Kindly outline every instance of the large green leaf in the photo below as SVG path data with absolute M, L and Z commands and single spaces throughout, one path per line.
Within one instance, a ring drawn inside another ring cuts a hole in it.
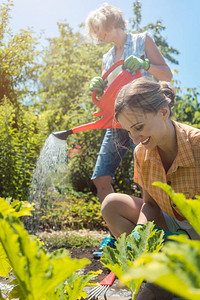
M 5 252 L 2 246 L 1 241 L 0 243 L 0 276 L 3 277 L 7 277 L 8 274 L 11 268 L 9 261 Z
M 123 280 L 129 282 L 133 280 L 142 278 L 150 282 L 153 282 L 158 285 L 186 299 L 196 300 L 200 299 L 200 241 L 192 241 L 183 236 L 178 237 L 174 237 L 175 242 L 167 242 L 163 248 L 161 253 L 151 254 L 146 254 L 138 258 L 133 264 L 129 271 L 124 276 Z
M 20 286 L 16 288 L 21 291 L 21 295 L 27 299 L 41 299 L 49 292 L 55 289 L 58 284 L 62 282 L 75 271 L 86 266 L 84 265 L 90 262 L 86 259 L 76 260 L 78 259 L 72 259 L 68 256 L 64 257 L 52 256 L 48 256 L 42 246 L 30 237 L 22 225 L 16 218 L 8 216 L 3 219 L 0 219 L 0 240 L 14 273 Z
M 4 216 L 11 215 L 9 216 L 19 217 L 17 218 L 24 216 L 31 216 L 31 212 L 33 209 L 34 204 L 30 204 L 30 203 L 26 201 L 22 201 L 16 200 L 11 202 L 10 199 L 8 199 L 0 198 L 0 213 Z
M 87 297 L 87 293 L 83 291 L 83 289 L 86 285 L 90 284 L 90 280 L 97 275 L 102 272 L 100 269 L 100 271 L 94 272 L 89 272 L 88 274 L 81 276 L 79 275 L 75 272 L 67 278 L 68 285 L 65 285 L 65 291 L 66 299 L 72 300 L 76 300 L 81 298 L 82 296 L 83 298 Z M 79 292 L 82 291 L 81 293 Z
M 103 256 L 101 259 L 102 264 L 114 272 L 121 282 L 122 282 L 131 290 L 133 299 L 135 299 L 137 293 L 144 278 L 139 278 L 132 280 L 128 281 L 124 281 L 124 274 L 128 273 L 129 268 L 133 263 L 133 261 L 139 257 L 144 253 L 150 252 L 152 253 L 160 251 L 162 247 L 163 239 L 163 235 L 162 231 L 153 231 L 154 226 L 152 222 L 148 222 L 148 223 L 138 230 L 140 237 L 139 239 L 135 239 L 134 235 L 130 235 L 126 238 L 125 233 L 121 235 L 118 239 L 116 243 L 116 250 L 109 247 L 105 247 L 104 250 Z M 131 246 L 132 250 L 128 250 Z
M 200 236 L 200 196 L 196 196 L 196 199 L 186 199 L 185 195 L 181 193 L 175 193 L 172 188 L 168 185 L 160 182 L 154 182 L 153 185 L 155 185 L 163 189 L 169 196 L 180 210 L 185 217 L 190 223 L 192 226 L 197 232 Z

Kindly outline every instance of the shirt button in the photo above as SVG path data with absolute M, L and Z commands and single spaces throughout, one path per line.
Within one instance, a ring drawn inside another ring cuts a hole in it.
M 171 205 L 174 207 L 176 207 L 176 205 L 174 204 Z
M 171 185 L 171 181 L 167 181 L 167 184 L 170 185 Z

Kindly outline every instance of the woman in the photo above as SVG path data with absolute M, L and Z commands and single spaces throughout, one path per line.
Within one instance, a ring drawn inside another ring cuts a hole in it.
M 134 180 L 142 189 L 142 193 L 143 199 L 138 198 L 124 194 L 114 193 L 108 195 L 102 204 L 102 215 L 113 235 L 117 238 L 124 232 L 130 234 L 137 224 L 145 224 L 149 221 L 154 221 L 156 226 L 175 233 L 182 229 L 187 232 L 190 238 L 199 240 L 200 237 L 185 218 L 173 202 L 163 190 L 158 187 L 152 185 L 153 182 L 158 181 L 169 184 L 176 193 L 184 193 L 187 198 L 193 198 L 197 195 L 200 195 L 200 130 L 187 125 L 176 122 L 171 119 L 172 114 L 171 109 L 174 103 L 175 93 L 171 87 L 166 83 L 157 83 L 144 78 L 140 78 L 123 87 L 119 93 L 115 103 L 115 116 L 117 120 L 128 133 L 136 146 L 134 154 L 135 162 L 135 171 Z M 152 291 L 148 290 L 148 293 L 144 290 L 147 294 L 137 299 L 155 299 Z
M 103 57 L 102 76 L 111 66 L 111 65 L 122 59 L 125 60 L 123 67 L 117 68 L 108 78 L 108 84 L 111 84 L 112 80 L 118 75 L 122 68 L 127 69 L 132 72 L 139 68 L 143 76 L 149 76 L 152 80 L 154 75 L 159 80 L 171 81 L 172 76 L 171 72 L 163 57 L 152 39 L 147 32 L 136 34 L 126 33 L 126 21 L 120 9 L 106 3 L 98 9 L 90 13 L 86 21 L 85 28 L 87 36 L 95 42 L 102 42 L 115 44 Z M 113 132 L 112 129 L 108 129 L 106 133 L 98 156 L 93 174 L 92 179 L 96 187 L 100 202 L 102 203 L 107 194 L 114 192 L 111 182 L 115 172 L 126 152 L 129 146 L 134 150 L 135 146 L 124 130 L 120 129 Z M 96 77 L 91 80 L 90 87 L 91 90 L 97 90 L 102 93 L 107 84 L 107 81 L 103 81 L 101 77 Z M 103 254 L 102 249 L 106 244 L 111 246 L 115 244 L 113 238 L 107 238 L 100 247 L 100 251 L 95 252 L 94 256 L 98 257 Z

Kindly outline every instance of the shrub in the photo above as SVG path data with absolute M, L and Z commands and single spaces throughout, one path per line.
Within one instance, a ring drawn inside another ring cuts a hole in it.
M 32 174 L 31 173 L 35 166 L 35 162 L 40 148 L 45 138 L 47 131 L 45 125 L 45 120 L 42 115 L 39 117 L 34 114 L 31 109 L 23 106 L 21 106 L 21 111 L 18 111 L 8 99 L 4 98 L 4 102 L 0 107 L 0 145 L 1 143 L 0 152 L 0 195 L 3 197 L 10 197 L 17 199 L 26 200 L 27 198 Z

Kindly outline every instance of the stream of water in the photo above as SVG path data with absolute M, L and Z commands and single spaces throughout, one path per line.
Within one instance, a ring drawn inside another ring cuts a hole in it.
M 38 226 L 38 215 L 41 214 L 42 209 L 47 205 L 48 199 L 51 194 L 56 191 L 61 191 L 62 187 L 65 184 L 68 158 L 67 144 L 65 140 L 61 140 L 56 138 L 52 133 L 46 140 L 43 146 L 37 161 L 36 167 L 33 172 L 32 181 L 29 196 L 29 203 L 35 203 L 33 216 L 32 220 L 28 220 L 28 225 L 26 221 L 26 226 L 29 231 L 34 234 L 37 232 Z

